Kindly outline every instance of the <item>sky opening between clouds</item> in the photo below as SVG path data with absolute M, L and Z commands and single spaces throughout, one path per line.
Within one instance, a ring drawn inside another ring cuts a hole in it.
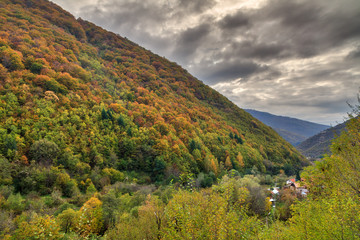
M 276 114 L 295 117 L 320 123 L 336 125 L 341 122 L 350 110 L 346 102 L 354 103 L 360 86 L 360 0 L 199 0 L 52 0 L 76 16 L 90 21 L 104 28 L 121 35 L 156 53 L 180 64 L 196 77 L 220 92 L 242 108 L 251 108 Z

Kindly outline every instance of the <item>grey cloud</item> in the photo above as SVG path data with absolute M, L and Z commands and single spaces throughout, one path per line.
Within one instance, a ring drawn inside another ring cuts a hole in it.
M 123 25 L 128 25 L 133 27 L 140 25 L 146 25 L 149 23 L 157 22 L 160 24 L 166 20 L 167 11 L 164 11 L 165 5 L 158 5 L 150 6 L 147 2 L 125 1 L 121 1 L 109 0 L 93 5 L 85 6 L 80 10 L 81 14 L 96 21 L 100 20 L 107 24 L 111 23 L 111 27 L 115 29 Z M 148 29 L 142 29 L 146 31 Z
M 231 14 L 227 15 L 218 23 L 220 28 L 223 30 L 231 30 L 242 27 L 249 26 L 250 22 L 249 18 L 243 11 L 239 11 L 235 14 Z
M 207 83 L 211 84 L 215 84 L 219 82 L 232 81 L 241 78 L 245 78 L 252 74 L 257 73 L 263 72 L 269 69 L 264 65 L 260 65 L 254 62 L 246 60 L 239 60 L 241 59 L 231 62 L 225 62 L 214 64 L 210 66 L 204 67 L 202 70 L 204 71 L 197 73 L 204 78 L 202 79 L 207 79 Z
M 158 33 L 162 31 L 162 28 L 170 17 L 171 13 L 167 4 L 154 4 L 157 2 L 152 0 L 140 2 L 136 1 L 123 1 L 109 0 L 107 1 L 102 1 L 95 4 L 84 5 L 79 11 L 80 17 L 84 18 L 123 36 L 137 43 L 146 48 L 150 49 L 158 54 L 164 55 L 168 55 L 173 46 L 171 33 L 167 35 Z
M 248 82 L 240 84 L 241 88 L 247 90 L 240 93 L 233 92 L 233 89 L 237 89 L 236 85 L 221 89 L 217 89 L 222 93 L 226 94 L 232 101 L 242 107 L 250 107 L 272 113 L 281 115 L 290 116 L 322 123 L 330 124 L 340 120 L 345 116 L 348 109 L 345 101 L 350 100 L 342 94 L 335 94 L 333 88 L 321 88 L 323 87 L 307 88 L 303 89 L 294 83 L 294 87 L 284 88 L 273 82 L 269 81 L 260 83 Z M 266 98 L 262 97 L 262 92 Z
M 268 5 L 260 12 L 265 20 L 272 19 L 278 19 L 283 25 L 290 26 L 302 27 L 310 25 L 315 22 L 320 18 L 319 13 L 323 10 L 317 5 L 316 1 L 294 1 L 279 0 L 275 1 L 269 1 Z
M 181 44 L 187 44 L 200 41 L 207 35 L 209 34 L 210 30 L 210 25 L 208 24 L 203 24 L 193 28 L 189 28 L 180 34 L 179 41 Z
M 280 58 L 288 56 L 288 51 L 287 53 L 288 46 L 281 45 L 276 43 L 259 43 L 252 41 L 251 41 L 246 40 L 239 43 L 233 43 L 231 48 L 230 51 L 236 51 L 237 53 L 243 57 L 250 58 L 266 59 L 271 58 Z
M 80 11 L 80 15 L 113 31 L 118 33 L 143 46 L 159 54 L 167 56 L 183 64 L 195 53 L 198 47 L 211 30 L 209 24 L 205 24 L 201 22 L 195 26 L 188 26 L 176 33 L 173 31 L 173 27 L 181 25 L 185 18 L 189 16 L 193 16 L 212 7 L 216 3 L 212 0 L 206 0 L 192 1 L 188 0 L 166 1 L 148 0 L 150 1 L 127 1 L 105 0 L 97 3 L 82 7 Z M 211 16 L 205 16 L 200 20 L 207 22 L 211 21 Z
M 352 51 L 348 54 L 347 59 L 360 59 L 360 46 L 358 47 L 356 47 L 358 48 Z
M 300 57 L 309 57 L 314 56 L 335 47 L 345 43 L 347 41 L 360 37 L 360 8 L 346 8 L 337 4 L 335 6 L 340 8 L 336 9 L 329 1 L 295 1 L 278 0 L 274 1 L 269 1 L 269 4 L 254 15 L 255 17 L 260 19 L 264 22 L 269 21 L 276 21 L 273 25 L 268 27 L 275 35 L 275 40 L 291 46 L 292 50 Z M 343 5 L 347 5 L 345 0 Z
M 343 96 L 332 95 L 329 93 L 333 90 L 328 88 L 328 94 L 324 93 L 324 90 L 317 88 L 313 89 L 309 89 L 309 98 L 305 99 L 300 96 L 296 97 L 290 96 L 285 96 L 289 98 L 289 101 L 280 101 L 278 100 L 274 101 L 270 101 L 271 105 L 279 109 L 283 108 L 288 110 L 288 115 L 291 115 L 302 109 L 308 109 L 307 111 L 316 109 L 316 113 L 320 115 L 322 114 L 337 115 L 342 112 L 344 118 L 346 115 L 347 103 L 346 103 L 349 99 Z M 319 97 L 319 91 L 321 95 Z M 341 119 L 342 117 L 337 117 Z
M 185 9 L 191 12 L 201 13 L 202 12 L 214 6 L 215 5 L 215 1 L 213 0 L 195 0 L 197 1 L 191 0 L 180 0 L 179 3 L 178 7 L 182 9 Z
M 360 76 L 359 71 L 352 71 L 349 69 L 359 69 L 358 62 L 350 61 L 343 61 L 341 57 L 329 57 L 326 64 L 319 65 L 315 63 L 308 66 L 309 63 L 304 63 L 303 70 L 299 72 L 281 73 L 277 77 L 276 69 L 273 64 L 267 71 L 259 72 L 246 76 L 246 81 L 234 82 L 230 84 L 214 85 L 215 88 L 227 96 L 234 102 L 242 107 L 249 107 L 273 113 L 296 117 L 314 121 L 329 124 L 342 120 L 349 110 L 346 101 L 355 102 L 357 92 L 359 88 Z M 273 77 L 267 76 L 272 72 L 269 70 L 274 70 Z M 280 82 L 275 80 L 281 79 Z M 240 88 L 240 92 L 236 91 Z
M 182 60 L 182 61 L 187 59 L 196 53 L 197 48 L 202 44 L 204 40 L 209 34 L 211 30 L 211 26 L 209 24 L 205 23 L 200 25 L 193 28 L 189 28 L 182 32 L 179 36 L 177 42 L 177 47 L 174 53 L 173 54 Z

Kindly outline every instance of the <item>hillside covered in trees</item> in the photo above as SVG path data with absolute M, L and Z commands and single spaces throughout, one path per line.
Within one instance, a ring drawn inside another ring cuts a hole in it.
M 296 147 L 304 156 L 312 158 L 320 158 L 324 156 L 325 154 L 329 154 L 330 152 L 330 148 L 331 144 L 335 137 L 336 137 L 340 135 L 342 131 L 346 131 L 346 122 L 345 122 L 325 130 L 309 138 L 302 142 L 297 146 Z
M 0 114 L 1 118 L 0 139 L 0 152 L 10 163 L 25 167 L 22 173 L 31 178 L 33 173 L 27 171 L 33 166 L 61 166 L 78 184 L 87 179 L 95 172 L 97 177 L 91 180 L 99 188 L 113 178 L 112 174 L 136 178 L 143 182 L 153 182 L 176 177 L 183 173 L 212 172 L 216 175 L 225 169 L 235 169 L 244 173 L 256 167 L 260 172 L 277 173 L 288 163 L 297 171 L 305 163 L 300 154 L 273 131 L 233 104 L 221 95 L 193 77 L 176 64 L 158 56 L 123 38 L 80 19 L 76 20 L 73 16 L 48 1 L 17 0 L 13 1 L 1 1 L 0 22 L 1 26 L 0 47 Z M 23 191 L 39 190 L 31 184 L 22 182 L 22 186 L 16 184 L 16 189 Z M 14 184 L 20 176 L 14 173 Z
M 288 143 L 274 131 L 192 76 L 178 65 L 154 54 L 132 42 L 83 20 L 74 17 L 56 5 L 46 0 L 0 0 L 0 237 L 10 239 L 120 239 L 184 239 L 205 238 L 209 239 L 250 238 L 260 234 L 264 226 L 262 221 L 270 209 L 268 194 L 261 185 L 272 185 L 298 173 L 308 162 Z M 281 219 L 290 218 L 290 206 L 296 197 L 289 195 L 283 200 Z M 181 206 L 187 206 L 185 213 L 178 210 Z

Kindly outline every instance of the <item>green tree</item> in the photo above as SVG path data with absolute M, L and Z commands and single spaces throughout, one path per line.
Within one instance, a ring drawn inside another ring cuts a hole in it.
M 59 224 L 60 227 L 63 232 L 67 233 L 74 230 L 76 226 L 76 222 L 78 218 L 78 212 L 70 208 L 68 208 L 58 215 L 56 220 Z
M 126 125 L 125 121 L 122 115 L 120 115 L 117 120 L 118 125 L 122 127 L 125 127 Z
M 14 212 L 18 214 L 22 212 L 25 208 L 25 199 L 20 195 L 22 194 L 18 193 L 16 194 L 10 194 L 6 202 L 6 205 L 9 210 L 13 210 Z
M 60 152 L 60 150 L 56 143 L 50 141 L 45 139 L 44 139 L 37 141 L 31 146 L 30 150 L 30 154 L 32 158 L 33 159 L 39 163 L 46 165 L 50 165 L 58 156 Z
M 13 181 L 11 174 L 12 166 L 10 162 L 5 158 L 0 155 L 0 185 L 8 185 L 12 184 L 12 179 Z
M 101 118 L 102 120 L 106 120 L 110 118 L 109 117 L 107 111 L 103 108 L 101 111 Z

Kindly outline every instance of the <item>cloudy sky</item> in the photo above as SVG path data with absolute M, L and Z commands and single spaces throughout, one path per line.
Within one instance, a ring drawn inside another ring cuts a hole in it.
M 51 0 L 73 14 L 121 35 L 156 53 L 180 64 L 196 77 L 226 96 L 240 107 L 254 109 L 280 115 L 289 116 L 320 123 L 336 125 L 341 122 L 350 110 L 346 102 L 357 103 L 356 98 L 360 85 L 360 0 L 145 0 Z

